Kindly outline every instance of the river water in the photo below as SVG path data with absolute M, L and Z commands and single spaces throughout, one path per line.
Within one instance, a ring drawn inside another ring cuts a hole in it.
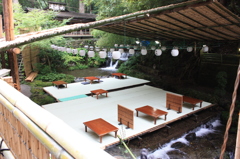
M 63 73 L 73 75 L 73 76 L 78 78 L 90 76 L 108 76 L 112 74 L 110 73 L 113 73 L 118 72 L 116 71 L 118 70 L 113 67 L 108 67 L 104 68 L 91 68 L 80 70 L 75 70 L 71 71 L 67 70 L 62 71 Z

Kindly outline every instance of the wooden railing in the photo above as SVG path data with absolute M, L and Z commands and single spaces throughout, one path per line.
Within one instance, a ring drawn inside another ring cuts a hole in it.
M 12 87 L 4 81 L 0 79 L 0 125 L 0 139 L 4 139 L 4 144 L 11 150 L 4 152 L 4 157 L 0 155 L 0 159 L 7 158 L 11 159 L 15 158 L 22 159 L 31 159 L 35 158 L 42 159 L 52 159 L 63 158 L 68 159 L 79 158 L 83 159 L 90 158 L 96 158 L 113 159 L 113 157 L 101 149 L 101 148 L 94 145 L 85 144 L 89 142 L 82 136 L 69 126 L 59 119 L 32 101 L 27 97 Z M 4 149 L 1 146 L 0 149 Z

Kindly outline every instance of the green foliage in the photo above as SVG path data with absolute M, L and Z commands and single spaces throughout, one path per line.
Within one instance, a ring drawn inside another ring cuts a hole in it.
M 72 66 L 67 69 L 71 71 L 74 70 L 78 70 L 90 68 L 86 65 L 82 64 L 77 64 L 74 66 Z
M 72 82 L 73 80 L 74 82 L 74 76 L 70 75 L 68 75 L 61 73 L 51 73 L 43 75 L 39 74 L 36 78 L 38 80 L 42 80 L 44 82 L 50 82 L 55 81 L 62 80 L 68 83 Z
M 15 29 L 15 33 L 18 34 L 21 29 L 27 29 L 30 31 L 37 31 L 52 28 L 59 26 L 65 25 L 66 23 L 66 21 L 61 22 L 54 19 L 56 17 L 56 13 L 52 11 L 49 11 L 47 12 L 43 10 L 34 9 L 30 11 L 27 13 L 23 10 L 21 5 L 17 4 L 14 4 L 14 17 Z
M 44 93 L 43 87 L 51 86 L 52 84 L 52 82 L 44 82 L 40 80 L 34 80 L 34 81 L 30 83 L 31 89 L 32 96 L 31 94 L 30 99 L 39 105 L 49 104 L 52 103 L 56 102 L 56 101 L 53 97 L 49 96 L 45 91 Z
M 97 30 L 94 30 L 91 32 L 93 36 L 99 38 L 99 39 L 96 43 L 97 46 L 104 47 L 109 47 L 109 48 L 114 46 L 114 44 L 125 44 L 123 45 L 135 43 L 135 38 L 128 37 L 123 35 L 118 35 L 114 34 L 101 31 Z

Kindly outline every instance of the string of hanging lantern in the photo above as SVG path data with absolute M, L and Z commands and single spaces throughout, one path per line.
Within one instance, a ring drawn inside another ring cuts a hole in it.
M 171 54 L 174 58 L 175 57 L 179 55 L 179 47 L 177 46 L 171 47 L 161 46 L 161 44 L 159 41 L 155 41 L 155 44 L 157 45 L 148 46 L 144 44 L 137 40 L 136 43 L 136 45 L 128 45 L 124 46 L 123 44 L 115 44 L 113 48 L 108 48 L 110 49 L 104 48 L 101 49 L 101 48 L 97 46 L 92 46 L 84 45 L 83 49 L 75 49 L 57 46 L 55 45 L 51 45 L 51 47 L 52 49 L 64 52 L 70 53 L 74 55 L 76 55 L 85 56 L 86 54 L 87 53 L 88 57 L 95 57 L 95 52 L 98 52 L 99 57 L 102 58 L 106 58 L 108 54 L 108 49 L 111 54 L 111 57 L 114 59 L 120 59 L 122 54 L 124 53 L 124 50 L 128 50 L 127 51 L 130 55 L 134 55 L 137 50 L 140 51 L 141 55 L 147 55 L 148 51 L 154 51 L 155 55 L 157 56 L 161 56 L 163 52 L 167 50 L 168 49 L 173 49 L 171 50 Z M 209 47 L 207 45 L 203 45 L 201 50 L 206 53 L 207 52 L 209 51 Z M 193 46 L 189 46 L 185 48 L 180 48 L 182 49 L 186 49 L 188 53 L 193 51 Z

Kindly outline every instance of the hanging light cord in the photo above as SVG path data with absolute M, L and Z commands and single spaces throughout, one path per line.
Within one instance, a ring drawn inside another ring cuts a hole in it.
M 226 145 L 228 138 L 228 132 L 230 128 L 232 122 L 232 118 L 234 111 L 237 94 L 237 91 L 239 83 L 240 69 L 240 63 L 239 63 L 237 75 L 235 82 L 233 95 L 232 96 L 232 103 L 230 109 L 228 121 L 226 127 L 225 133 L 224 136 L 224 140 L 221 150 L 220 159 L 225 159 L 223 158 L 226 147 Z

